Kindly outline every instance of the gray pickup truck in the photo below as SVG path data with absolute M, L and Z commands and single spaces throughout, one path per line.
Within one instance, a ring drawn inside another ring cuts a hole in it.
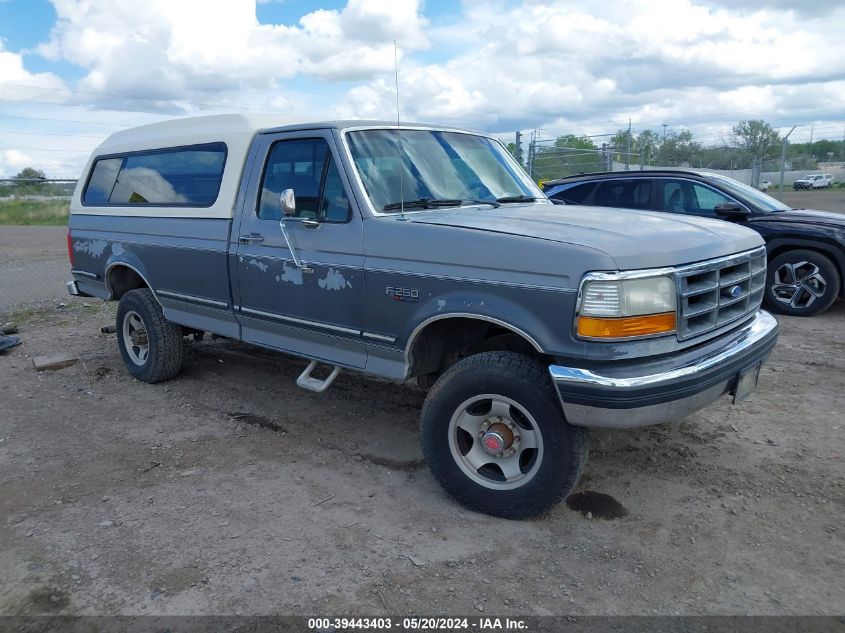
M 207 332 L 302 357 L 311 361 L 296 382 L 305 389 L 324 391 L 343 369 L 399 381 L 415 378 L 428 392 L 421 414 L 421 446 L 432 473 L 457 500 L 478 511 L 509 518 L 531 517 L 549 509 L 573 489 L 586 462 L 588 427 L 622 428 L 678 420 L 728 394 L 739 402 L 756 386 L 760 368 L 776 342 L 777 322 L 760 308 L 767 263 L 762 239 L 756 232 L 721 221 L 599 208 L 554 206 L 495 138 L 445 127 L 353 121 L 280 126 L 270 117 L 226 115 L 163 122 L 114 134 L 92 153 L 72 200 L 68 238 L 73 280 L 67 284 L 70 294 L 119 301 L 116 326 L 119 349 L 129 373 L 151 383 L 173 378 L 180 370 L 188 337 Z

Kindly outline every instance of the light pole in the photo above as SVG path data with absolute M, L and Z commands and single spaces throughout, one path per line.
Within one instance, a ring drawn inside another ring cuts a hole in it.
M 782 201 L 783 195 L 784 176 L 785 162 L 787 141 L 789 137 L 794 130 L 798 126 L 793 126 L 789 133 L 784 136 L 782 143 L 782 156 L 780 169 L 780 173 L 779 190 Z

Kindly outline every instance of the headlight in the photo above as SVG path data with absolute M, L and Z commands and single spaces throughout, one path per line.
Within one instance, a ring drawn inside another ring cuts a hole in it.
M 586 281 L 582 287 L 577 330 L 579 336 L 590 338 L 617 339 L 670 333 L 676 330 L 676 291 L 674 279 L 668 276 L 656 276 L 639 278 L 612 280 L 599 279 Z

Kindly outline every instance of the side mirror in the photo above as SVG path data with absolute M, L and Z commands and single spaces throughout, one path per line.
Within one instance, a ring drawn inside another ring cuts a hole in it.
M 550 201 L 555 205 L 566 206 L 567 203 L 565 201 L 558 198 L 549 198 Z
M 722 203 L 715 206 L 714 210 L 717 216 L 731 220 L 740 220 L 748 216 L 748 210 L 737 203 L 733 202 L 728 202 L 726 203 Z
M 282 214 L 282 217 L 289 217 L 295 215 L 296 211 L 296 203 L 294 191 L 291 187 L 281 192 L 279 201 Z

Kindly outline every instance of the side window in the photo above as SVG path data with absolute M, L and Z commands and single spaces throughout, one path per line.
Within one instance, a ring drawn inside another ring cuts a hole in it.
M 101 159 L 96 161 L 90 178 L 84 193 L 83 200 L 84 204 L 89 205 L 104 205 L 108 204 L 109 198 L 116 182 L 123 158 L 112 158 L 110 159 Z
M 708 217 L 716 217 L 715 207 L 720 204 L 734 201 L 725 195 L 705 185 L 684 180 L 664 180 L 663 185 L 663 205 L 664 210 L 676 213 L 683 213 Z
M 693 184 L 693 188 L 697 205 L 697 207 L 689 212 L 701 215 L 705 215 L 711 217 L 716 217 L 715 208 L 717 205 L 733 201 L 723 194 L 708 187 L 697 184 Z
M 609 180 L 600 184 L 596 192 L 594 204 L 600 206 L 617 207 L 635 209 L 649 209 L 651 196 L 651 180 L 644 178 L 628 179 Z
M 578 184 L 553 194 L 552 197 L 562 200 L 567 203 L 572 204 L 584 204 L 586 199 L 595 187 L 596 182 L 588 182 L 586 183 Z
M 684 213 L 684 203 L 685 197 L 681 182 L 672 180 L 667 180 L 663 182 L 662 205 L 663 210 L 676 213 Z
M 279 201 L 281 193 L 286 189 L 293 189 L 296 201 L 296 217 L 332 222 L 345 222 L 349 219 L 350 205 L 338 170 L 325 139 L 297 139 L 285 141 L 277 141 L 271 148 L 263 176 L 257 213 L 260 219 L 279 220 L 281 216 Z
M 339 171 L 335 162 L 330 156 L 324 184 L 321 208 L 322 217 L 319 219 L 330 222 L 345 222 L 349 220 L 351 209 Z
M 226 157 L 226 146 L 220 142 L 207 145 L 132 153 L 121 156 L 97 160 L 83 196 L 83 205 L 116 206 L 186 206 L 207 207 L 213 205 L 218 196 Z

